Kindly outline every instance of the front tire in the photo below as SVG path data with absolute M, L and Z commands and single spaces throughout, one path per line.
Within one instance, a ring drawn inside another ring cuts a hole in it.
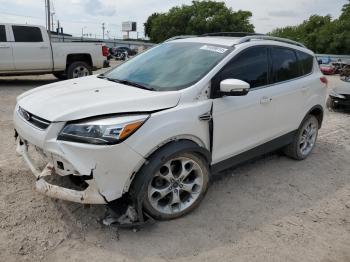
M 171 220 L 186 215 L 195 209 L 204 197 L 207 191 L 209 183 L 209 167 L 206 161 L 198 154 L 191 152 L 184 152 L 176 153 L 166 156 L 157 155 L 150 159 L 150 163 L 144 168 L 140 172 L 136 178 L 136 184 L 143 184 L 137 188 L 142 188 L 142 192 L 135 192 L 142 195 L 142 199 L 143 207 L 146 213 L 159 220 Z
M 287 146 L 284 150 L 284 153 L 288 156 L 296 160 L 304 160 L 310 155 L 314 148 L 317 139 L 319 127 L 319 123 L 316 117 L 312 115 L 308 115 L 301 125 L 296 134 L 292 143 Z
M 87 76 L 92 74 L 92 69 L 90 65 L 85 62 L 73 62 L 73 63 L 69 65 L 67 71 L 67 75 L 68 79 L 77 78 Z

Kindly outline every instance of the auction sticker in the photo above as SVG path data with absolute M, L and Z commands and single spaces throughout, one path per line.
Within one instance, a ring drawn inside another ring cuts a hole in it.
M 215 52 L 220 53 L 221 53 L 221 54 L 227 51 L 228 49 L 220 47 L 208 45 L 205 45 L 203 46 L 199 49 L 204 50 Z

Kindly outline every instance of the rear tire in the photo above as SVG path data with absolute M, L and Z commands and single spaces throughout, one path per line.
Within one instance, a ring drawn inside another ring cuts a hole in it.
M 68 66 L 67 73 L 67 75 L 68 79 L 77 78 L 87 76 L 92 74 L 92 69 L 90 65 L 85 62 L 78 61 L 80 62 L 74 62 Z
M 312 115 L 308 115 L 303 122 L 297 132 L 292 143 L 285 147 L 284 152 L 287 156 L 296 160 L 304 160 L 310 155 L 314 148 L 318 135 L 319 123 L 316 117 Z

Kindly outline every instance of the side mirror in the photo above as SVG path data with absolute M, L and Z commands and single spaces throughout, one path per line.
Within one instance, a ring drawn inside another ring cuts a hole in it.
M 251 85 L 246 82 L 241 80 L 235 79 L 227 79 L 220 82 L 220 92 L 222 95 L 231 96 L 243 96 L 247 94 L 248 94 L 250 86 Z

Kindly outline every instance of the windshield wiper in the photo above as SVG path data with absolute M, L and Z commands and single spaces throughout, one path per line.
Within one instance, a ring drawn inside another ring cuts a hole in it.
M 110 78 L 103 75 L 99 75 L 98 78 L 105 79 L 109 81 L 110 81 L 123 84 L 133 86 L 142 89 L 153 91 L 155 91 L 156 90 L 150 87 L 145 86 L 141 84 L 127 80 L 121 80 L 113 78 Z
M 132 86 L 143 89 L 153 91 L 154 91 L 156 90 L 151 87 L 146 86 L 138 83 L 127 80 L 112 79 L 112 81 L 113 81 L 123 84 Z

